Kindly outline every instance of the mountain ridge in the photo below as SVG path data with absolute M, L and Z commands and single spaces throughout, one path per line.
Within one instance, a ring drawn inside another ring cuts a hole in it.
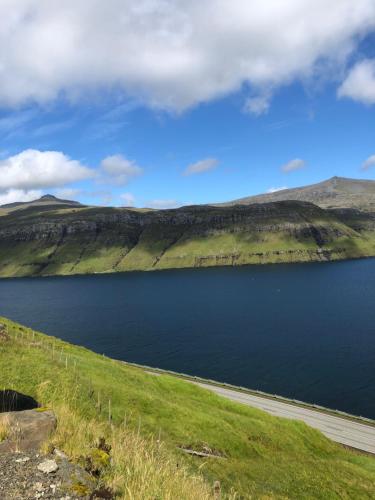
M 50 196 L 32 203 L 27 203 L 16 209 L 1 209 L 0 214 L 0 277 L 60 275 L 202 267 L 278 263 L 325 261 L 375 256 L 375 209 L 371 209 L 373 184 L 366 181 L 353 182 L 342 178 L 334 178 L 320 184 L 294 190 L 292 195 L 311 200 L 274 200 L 276 193 L 271 198 L 253 197 L 244 203 L 186 206 L 175 209 L 153 210 L 129 208 L 91 207 L 72 202 L 60 203 Z
M 27 208 L 31 206 L 44 206 L 53 205 L 84 206 L 80 202 L 72 200 L 68 200 L 62 199 L 50 194 L 46 194 L 37 199 L 29 201 L 23 202 L 16 202 L 0 205 L 0 209 L 7 210 L 17 210 Z
M 270 193 L 262 193 L 243 197 L 226 202 L 201 204 L 192 206 L 225 206 L 244 205 L 258 203 L 265 203 L 281 201 L 304 201 L 313 203 L 323 208 L 356 208 L 360 210 L 372 211 L 375 212 L 375 180 L 356 179 L 336 176 L 330 178 L 317 183 L 293 188 L 286 188 Z M 61 205 L 66 205 L 84 207 L 88 206 L 77 201 L 62 199 L 50 194 L 46 194 L 37 199 L 25 202 L 16 202 L 0 205 L 0 209 L 17 210 L 34 206 Z M 154 210 L 146 207 L 139 209 L 131 207 L 123 207 L 133 210 Z M 155 211 L 170 210 L 172 209 L 160 209 Z
M 284 189 L 271 193 L 265 193 L 241 198 L 220 204 L 218 204 L 224 206 L 243 205 L 255 203 L 290 200 L 302 201 L 306 201 L 314 203 L 323 208 L 355 208 L 371 212 L 375 212 L 375 180 L 354 179 L 335 176 L 331 178 L 314 184 L 288 189 Z
M 35 206 L 25 210 L 14 211 L 0 217 L 0 277 L 57 275 L 205 267 L 231 265 L 322 261 L 375 256 L 375 215 L 353 209 L 327 210 L 309 202 L 295 201 L 276 202 L 229 206 L 213 206 L 203 205 L 156 211 L 140 211 L 123 208 L 95 207 L 57 208 L 53 205 L 51 210 Z

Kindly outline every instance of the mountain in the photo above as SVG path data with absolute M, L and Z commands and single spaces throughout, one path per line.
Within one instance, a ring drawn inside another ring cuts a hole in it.
M 5 212 L 0 218 L 0 276 L 30 276 L 168 269 L 173 268 L 292 262 L 323 261 L 371 256 L 375 256 L 375 214 L 350 208 L 327 210 L 307 201 L 282 201 L 229 206 L 193 206 L 170 210 L 140 211 L 122 208 L 70 206 L 58 205 L 53 199 L 51 206 L 39 200 L 37 204 L 29 204 L 27 209 Z
M 276 192 L 247 197 L 239 199 L 223 204 L 224 205 L 246 205 L 256 203 L 262 203 L 289 200 L 307 201 L 315 204 L 323 208 L 354 208 L 371 212 L 375 212 L 375 181 L 371 180 L 362 180 L 339 177 L 332 177 L 332 178 L 319 183 L 298 188 L 281 190 Z
M 52 195 L 48 194 L 36 200 L 31 201 L 27 202 L 16 202 L 0 206 L 0 210 L 8 212 L 18 210 L 26 209 L 32 207 L 48 207 L 48 209 L 52 209 L 52 207 L 58 207 L 58 208 L 62 206 L 67 207 L 83 207 L 79 202 L 75 201 L 60 199 Z

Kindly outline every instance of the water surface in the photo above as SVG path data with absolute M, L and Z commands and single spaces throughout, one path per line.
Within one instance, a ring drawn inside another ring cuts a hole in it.
M 115 358 L 210 378 L 311 402 L 375 419 L 375 259 L 333 263 L 254 266 L 189 270 L 64 277 L 0 279 L 0 315 L 6 316 L 40 330 Z

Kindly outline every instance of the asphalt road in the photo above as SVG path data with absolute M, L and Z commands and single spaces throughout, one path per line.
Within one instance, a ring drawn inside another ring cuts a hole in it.
M 275 416 L 304 421 L 308 425 L 319 430 L 326 436 L 334 441 L 366 452 L 375 454 L 375 426 L 368 425 L 345 418 L 346 417 L 335 416 L 318 411 L 298 406 L 285 402 L 264 397 L 204 383 L 195 382 L 200 386 L 227 398 L 265 411 Z

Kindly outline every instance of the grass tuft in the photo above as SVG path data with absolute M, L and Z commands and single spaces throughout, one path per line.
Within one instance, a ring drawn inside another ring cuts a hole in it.
M 7 438 L 9 434 L 9 423 L 7 418 L 2 417 L 1 419 L 0 417 L 0 443 L 7 439 Z

